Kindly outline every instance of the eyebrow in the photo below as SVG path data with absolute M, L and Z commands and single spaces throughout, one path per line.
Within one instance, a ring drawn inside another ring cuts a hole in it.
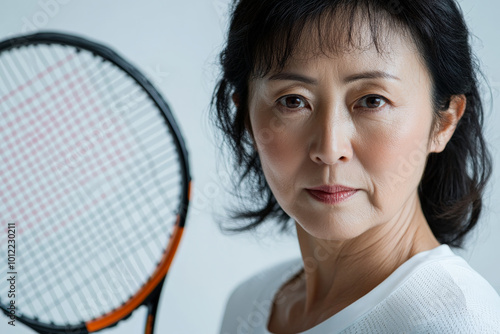
M 379 78 L 384 79 L 399 80 L 400 82 L 400 78 L 386 72 L 380 71 L 370 71 L 368 72 L 364 72 L 357 74 L 351 75 L 344 79 L 345 84 L 346 83 L 350 83 L 357 80 L 364 79 L 377 79 Z
M 286 72 L 281 72 L 283 73 L 278 73 L 273 75 L 268 78 L 268 81 L 282 80 L 289 81 L 297 81 L 312 85 L 317 85 L 318 81 L 314 79 L 309 77 L 300 75 L 298 74 Z
M 365 79 L 376 79 L 380 78 L 385 79 L 400 80 L 400 78 L 388 73 L 381 71 L 369 71 L 356 74 L 349 76 L 344 79 L 344 83 L 350 83 L 358 80 Z M 273 75 L 268 78 L 268 81 L 282 80 L 293 81 L 297 81 L 312 85 L 317 85 L 318 81 L 310 77 L 304 76 L 299 74 L 286 72 L 282 72 Z

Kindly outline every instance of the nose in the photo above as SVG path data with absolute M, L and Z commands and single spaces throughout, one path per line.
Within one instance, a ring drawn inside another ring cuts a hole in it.
M 313 125 L 309 150 L 310 158 L 315 162 L 319 164 L 324 164 L 331 165 L 340 162 L 346 162 L 352 159 L 353 151 L 351 140 L 352 125 L 348 118 L 339 113 L 329 110 L 323 113 L 326 115 L 317 118 Z M 334 117 L 334 113 L 339 116 Z

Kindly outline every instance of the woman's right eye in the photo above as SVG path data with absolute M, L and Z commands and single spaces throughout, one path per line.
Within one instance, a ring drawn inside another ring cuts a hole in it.
M 300 96 L 296 95 L 289 95 L 281 97 L 277 102 L 279 103 L 279 104 L 287 109 L 295 110 L 305 108 L 306 104 L 305 100 Z

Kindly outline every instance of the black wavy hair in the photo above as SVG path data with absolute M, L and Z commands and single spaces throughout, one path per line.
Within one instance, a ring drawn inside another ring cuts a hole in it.
M 281 227 L 281 231 L 289 230 L 291 218 L 280 208 L 265 179 L 257 152 L 254 148 L 251 130 L 248 126 L 248 89 L 250 80 L 259 76 L 263 77 L 272 69 L 282 70 L 293 53 L 308 23 L 316 23 L 321 49 L 328 47 L 334 52 L 355 44 L 354 33 L 360 28 L 355 24 L 361 22 L 368 24 L 377 53 L 381 54 L 383 45 L 380 41 L 383 32 L 399 32 L 412 39 L 431 76 L 433 106 L 433 127 L 442 119 L 442 111 L 448 109 L 452 95 L 464 94 L 467 100 L 465 111 L 445 149 L 439 153 L 430 153 L 418 190 L 423 212 L 432 231 L 439 242 L 463 249 L 464 236 L 477 224 L 482 208 L 482 198 L 486 184 L 492 174 L 492 159 L 483 135 L 483 105 L 479 91 L 479 65 L 470 45 L 470 34 L 458 4 L 453 0 L 241 0 L 232 2 L 229 30 L 225 46 L 219 56 L 222 73 L 212 96 L 210 114 L 213 123 L 221 132 L 221 141 L 233 155 L 237 183 L 234 188 L 241 189 L 243 182 L 246 196 L 239 192 L 239 198 L 249 203 L 240 210 L 231 210 L 231 227 L 220 226 L 224 232 L 238 232 L 255 229 L 266 220 L 272 219 Z M 344 28 L 343 33 L 338 34 L 330 26 L 333 19 Z M 232 104 L 233 93 L 237 100 L 237 106 Z M 322 40 L 335 42 L 323 45 Z

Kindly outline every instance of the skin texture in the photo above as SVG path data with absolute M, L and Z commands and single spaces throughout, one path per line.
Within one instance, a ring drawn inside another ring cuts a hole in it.
M 315 52 L 309 41 L 304 41 L 283 72 L 297 74 L 317 80 L 316 85 L 292 80 L 268 80 L 273 73 L 249 83 L 249 127 L 266 179 L 276 199 L 285 212 L 295 220 L 298 238 L 304 264 L 304 271 L 283 286 L 275 297 L 267 328 L 273 333 L 294 333 L 307 330 L 327 319 L 364 295 L 379 284 L 403 263 L 417 253 L 439 246 L 428 225 L 421 208 L 417 189 L 424 170 L 427 156 L 431 152 L 440 152 L 444 149 L 465 109 L 465 97 L 461 95 L 452 97 L 449 109 L 444 113 L 445 122 L 432 133 L 431 80 L 427 70 L 411 41 L 397 34 L 390 34 L 385 41 L 387 52 L 380 56 L 372 45 L 329 56 Z M 358 189 L 357 193 L 346 201 L 336 204 L 324 204 L 313 198 L 305 189 L 326 184 L 338 184 Z M 379 71 L 389 73 L 399 79 L 365 78 L 346 83 L 346 78 L 368 71 Z M 232 97 L 237 105 L 237 96 Z

